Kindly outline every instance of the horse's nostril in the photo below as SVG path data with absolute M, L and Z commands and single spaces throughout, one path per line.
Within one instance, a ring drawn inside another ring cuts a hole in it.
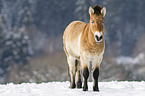
M 100 40 L 103 39 L 103 36 L 100 36 Z
M 99 38 L 96 34 L 95 38 L 96 36 L 97 41 L 101 41 L 103 38 L 102 34 Z
M 96 36 L 97 42 L 98 40 L 98 36 L 96 34 L 95 38 Z

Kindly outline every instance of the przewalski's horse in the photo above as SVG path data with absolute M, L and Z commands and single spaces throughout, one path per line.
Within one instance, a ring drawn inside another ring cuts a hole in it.
M 83 87 L 83 91 L 87 91 L 88 90 L 88 86 L 87 82 L 89 75 L 89 65 L 92 64 L 93 74 L 93 82 L 94 82 L 93 86 L 93 90 L 95 91 L 99 91 L 98 85 L 99 69 L 100 64 L 103 58 L 104 51 L 105 45 L 104 34 L 105 30 L 104 25 L 104 19 L 106 12 L 106 8 L 104 7 L 96 6 L 92 8 L 92 7 L 89 8 L 90 20 L 88 24 L 80 21 L 75 21 L 69 24 L 65 30 L 63 37 L 64 49 L 67 56 L 67 61 L 69 66 L 69 70 L 71 83 L 70 88 L 75 88 L 76 86 L 75 81 L 75 77 L 77 77 L 76 80 L 77 84 L 77 88 L 82 88 L 81 74 L 80 72 L 82 67 L 83 79 L 84 80 Z

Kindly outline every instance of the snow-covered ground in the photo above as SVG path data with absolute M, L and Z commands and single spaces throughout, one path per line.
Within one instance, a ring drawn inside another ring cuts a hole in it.
M 100 92 L 93 92 L 92 89 L 92 82 L 89 82 L 89 90 L 87 92 L 83 92 L 82 89 L 72 89 L 68 88 L 69 86 L 69 82 L 53 82 L 37 84 L 33 83 L 28 83 L 18 84 L 16 85 L 12 83 L 5 85 L 0 85 L 0 96 L 145 96 L 145 83 L 144 81 L 140 82 L 127 82 L 129 81 L 121 82 L 113 81 L 111 82 L 99 82 L 99 84 Z

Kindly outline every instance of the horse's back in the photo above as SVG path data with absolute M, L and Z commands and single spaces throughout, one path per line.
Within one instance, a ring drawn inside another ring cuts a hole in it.
M 81 33 L 83 32 L 85 27 L 87 24 L 83 22 L 79 21 L 74 21 L 68 25 L 65 30 L 63 37 L 64 46 L 65 52 L 68 54 L 66 55 L 71 55 L 77 58 L 78 57 L 79 57 L 80 52 L 79 47 L 80 49 L 80 43 L 79 45 L 80 41 Z

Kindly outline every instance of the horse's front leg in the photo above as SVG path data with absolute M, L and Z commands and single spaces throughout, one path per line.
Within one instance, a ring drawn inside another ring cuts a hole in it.
M 88 91 L 88 83 L 89 71 L 88 66 L 86 61 L 85 63 L 85 61 L 82 57 L 81 59 L 81 63 L 83 70 L 83 91 Z
M 88 83 L 89 72 L 88 67 L 84 67 L 83 70 L 83 76 L 84 80 L 83 91 L 88 91 L 88 85 L 87 81 Z
M 99 68 L 102 61 L 103 57 L 102 55 L 98 56 L 97 55 L 96 60 L 95 58 L 92 62 L 93 74 L 93 91 L 99 91 L 98 83 L 99 73 Z
M 93 74 L 94 81 L 93 84 L 94 82 L 93 87 L 93 91 L 99 91 L 98 83 L 99 71 L 99 67 L 96 67 L 95 69 L 94 67 Z

